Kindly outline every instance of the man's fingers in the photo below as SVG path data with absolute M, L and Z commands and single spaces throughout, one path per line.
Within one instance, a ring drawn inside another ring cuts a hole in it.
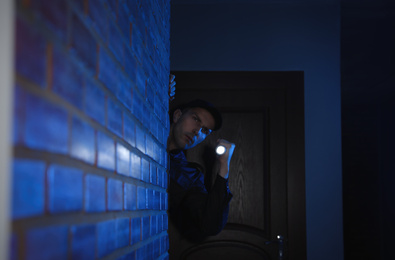
M 222 145 L 226 147 L 227 148 L 231 148 L 232 146 L 235 147 L 235 144 L 232 143 L 224 139 L 218 139 L 217 141 L 217 145 Z

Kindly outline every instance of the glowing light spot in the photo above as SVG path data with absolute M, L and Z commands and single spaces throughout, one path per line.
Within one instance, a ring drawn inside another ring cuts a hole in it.
M 217 145 L 216 152 L 218 155 L 222 155 L 226 152 L 226 148 L 222 145 L 219 145 L 218 147 Z

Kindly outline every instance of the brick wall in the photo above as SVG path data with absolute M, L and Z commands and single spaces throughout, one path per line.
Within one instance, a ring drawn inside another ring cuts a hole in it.
M 11 259 L 167 259 L 168 240 L 167 231 L 167 164 L 166 143 L 169 126 L 168 119 L 169 34 L 170 0 L 46 0 L 18 0 L 16 4 L 15 102 L 13 131 L 14 155 L 13 165 Z

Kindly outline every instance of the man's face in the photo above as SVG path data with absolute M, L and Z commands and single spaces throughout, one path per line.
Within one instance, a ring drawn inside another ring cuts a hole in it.
M 173 128 L 169 145 L 169 150 L 178 149 L 189 149 L 197 145 L 203 141 L 211 132 L 215 125 L 215 121 L 213 117 L 210 112 L 205 109 L 196 107 L 185 110 L 182 114 L 181 110 L 175 110 L 173 117 Z

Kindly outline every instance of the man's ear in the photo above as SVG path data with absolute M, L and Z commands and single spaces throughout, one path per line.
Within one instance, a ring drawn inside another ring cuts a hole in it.
M 176 109 L 173 114 L 173 123 L 177 123 L 180 118 L 181 118 L 182 114 L 181 110 L 180 109 Z

